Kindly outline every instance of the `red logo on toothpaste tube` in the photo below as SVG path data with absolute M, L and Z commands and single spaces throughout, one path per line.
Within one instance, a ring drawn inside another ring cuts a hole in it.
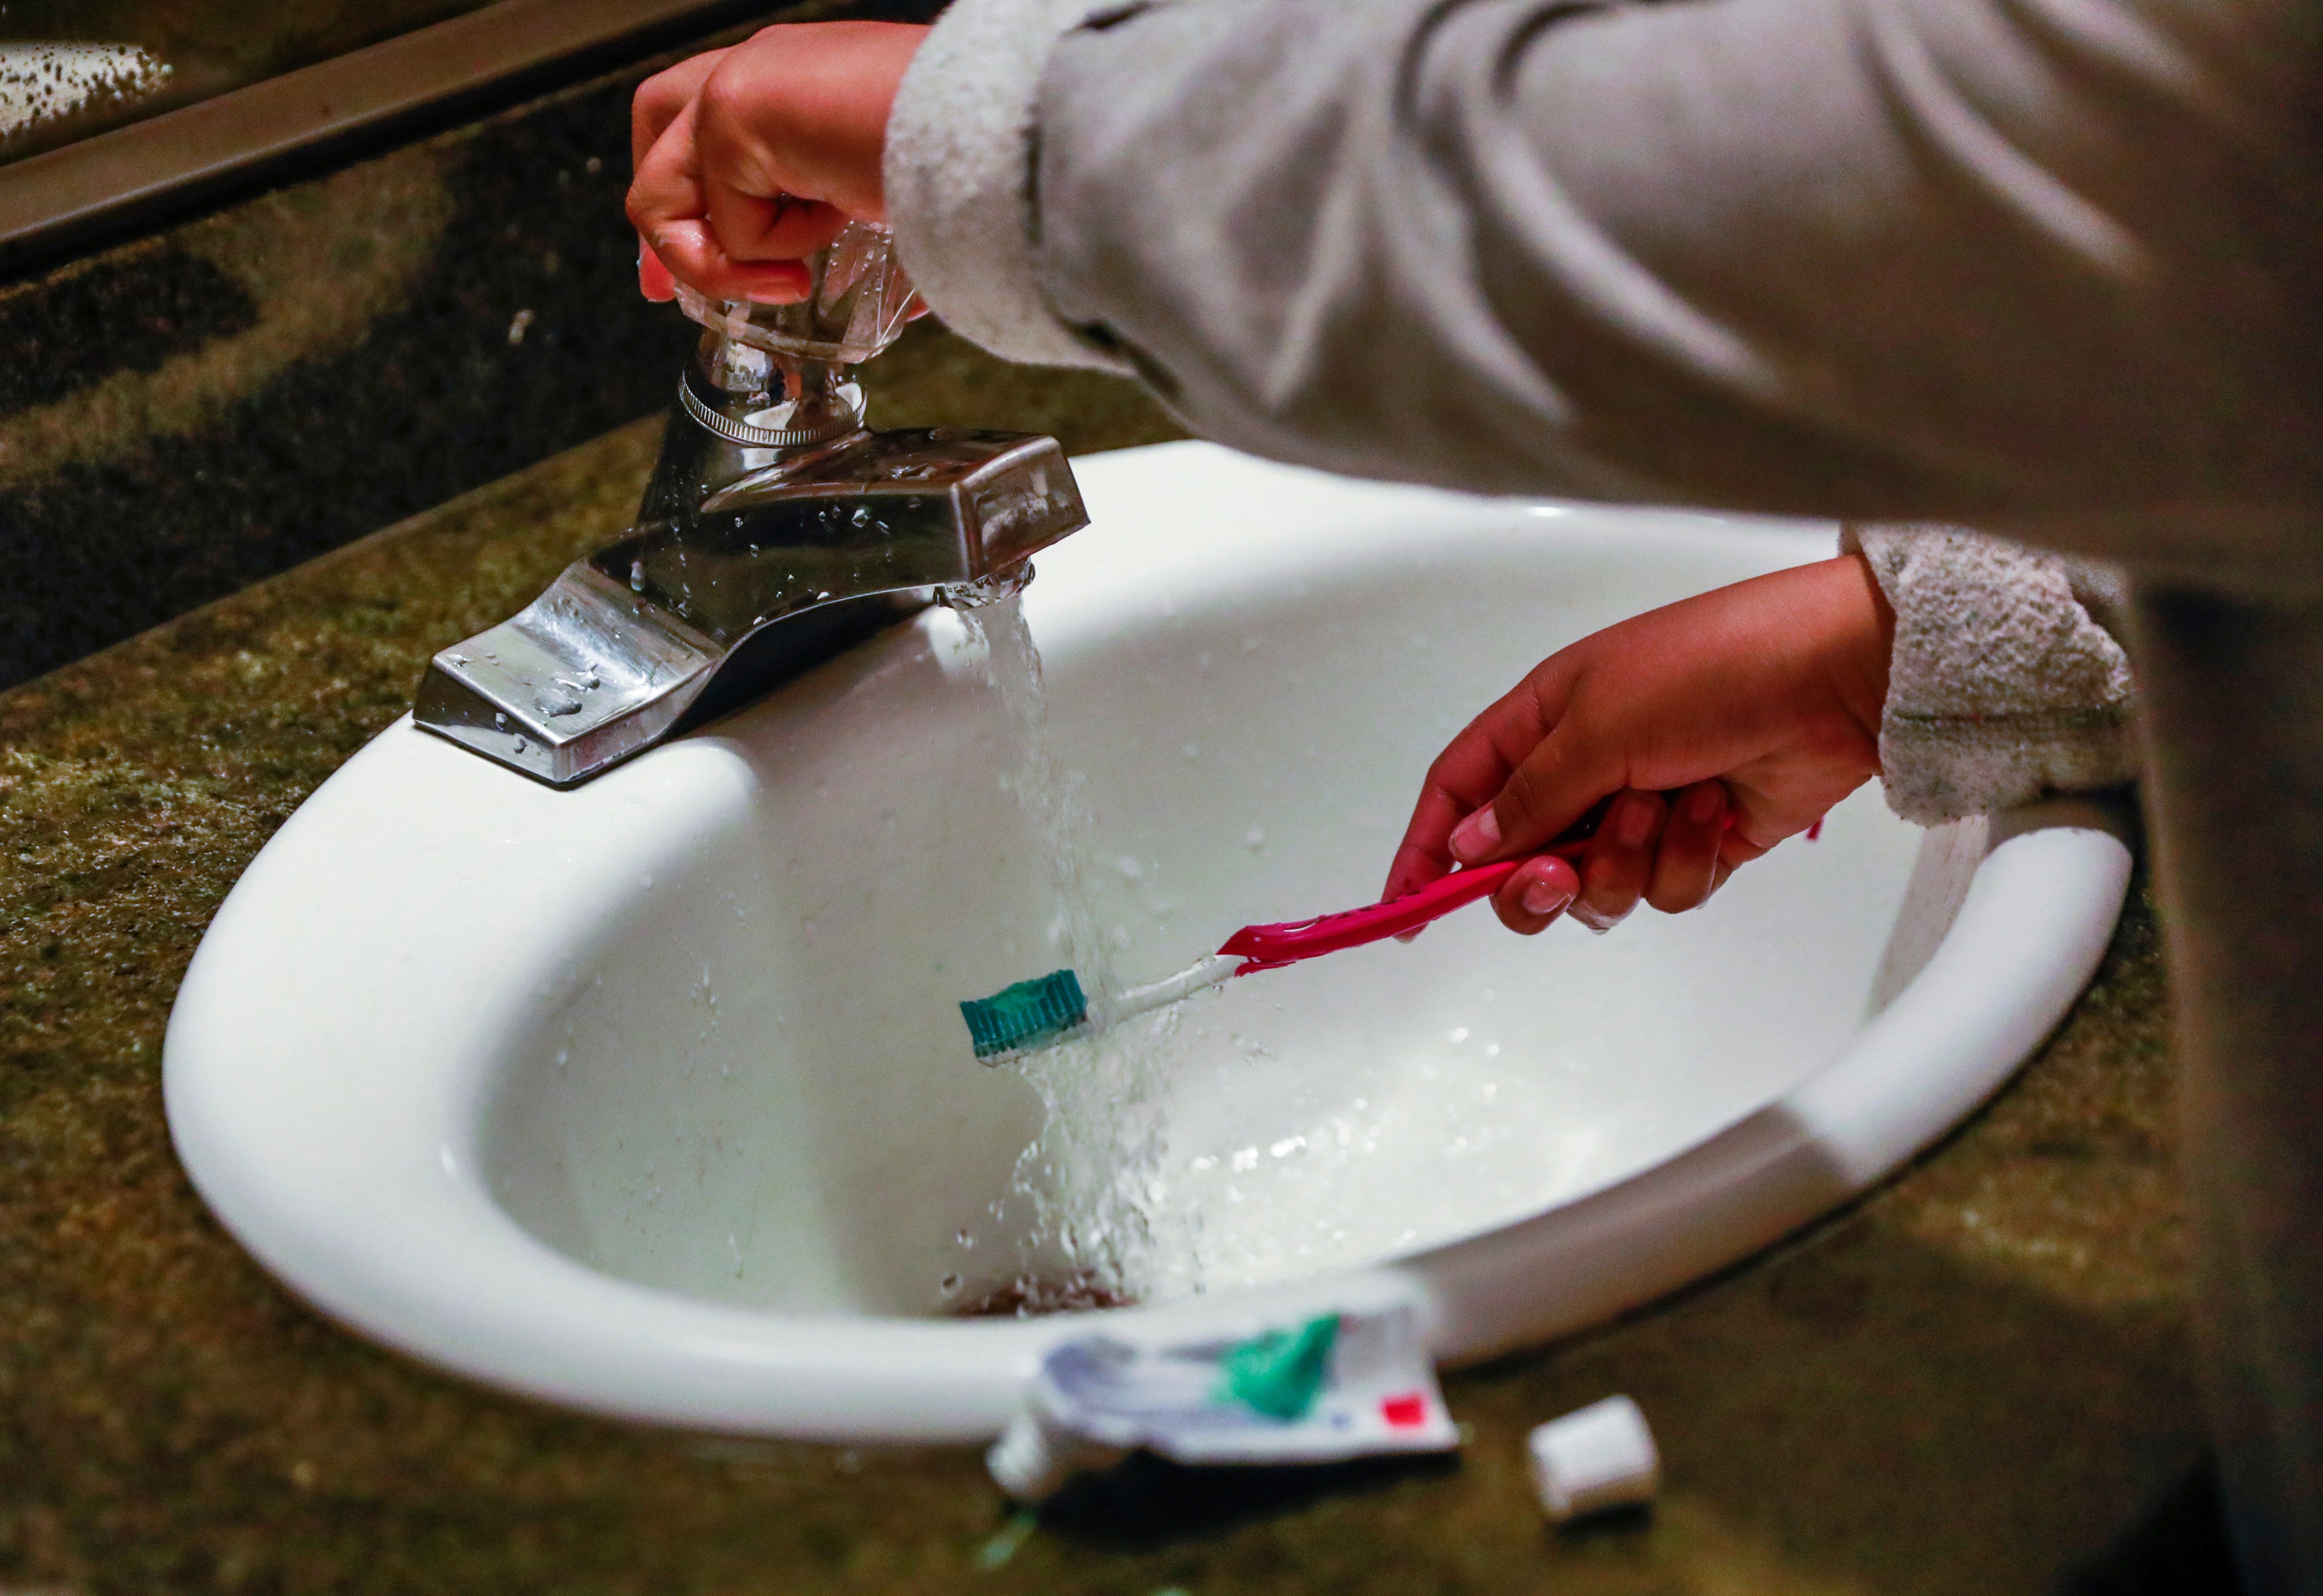
M 1389 1426 L 1399 1428 L 1419 1427 L 1426 1422 L 1428 1408 L 1427 1399 L 1423 1393 L 1416 1391 L 1382 1399 L 1380 1404 L 1381 1416 Z

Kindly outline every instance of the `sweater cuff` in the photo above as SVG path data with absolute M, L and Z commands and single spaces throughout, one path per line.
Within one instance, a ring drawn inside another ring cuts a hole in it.
M 1883 779 L 1891 809 L 1908 821 L 1934 824 L 1993 811 L 2054 791 L 2084 791 L 2121 784 L 2135 776 L 2135 689 L 2126 652 L 2105 624 L 2117 618 L 2116 579 L 2108 567 L 2074 561 L 1956 527 L 1851 525 L 1841 531 L 1841 550 L 1864 555 L 1897 619 L 1879 738 Z
M 956 0 L 936 23 L 913 59 L 891 111 L 884 163 L 886 204 L 899 261 L 932 311 L 951 329 L 1005 360 L 1126 371 L 1119 358 L 1080 340 L 1052 311 L 1038 284 L 1034 264 L 1035 103 L 1042 72 L 1056 39 L 1097 13 L 1119 8 L 1114 0 Z

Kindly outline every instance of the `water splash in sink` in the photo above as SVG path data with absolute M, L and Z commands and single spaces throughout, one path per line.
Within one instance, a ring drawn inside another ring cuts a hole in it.
M 1161 1195 L 1168 1084 L 1180 1027 L 1172 1010 L 1035 1052 L 1013 1065 L 1035 1089 L 1046 1112 L 1043 1129 L 1017 1161 L 1011 1197 L 1031 1203 L 1034 1217 L 1024 1244 L 1054 1243 L 1096 1298 L 1122 1301 L 1143 1296 L 1155 1273 L 1154 1215 Z M 985 651 L 987 679 L 1003 703 L 1021 751 L 1013 787 L 1047 868 L 1058 912 L 1049 939 L 1058 966 L 1073 969 L 1093 1001 L 1111 995 L 1120 986 L 1112 947 L 1103 932 L 1087 885 L 1093 867 L 1093 829 L 1081 774 L 1059 766 L 1051 732 L 1040 654 L 1015 595 L 960 612 L 966 631 Z M 1024 1301 L 1042 1300 L 1042 1283 L 1029 1277 L 1018 1282 Z

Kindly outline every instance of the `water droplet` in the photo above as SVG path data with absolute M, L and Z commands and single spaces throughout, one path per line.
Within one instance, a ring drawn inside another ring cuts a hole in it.
M 1456 1026 L 1449 1033 L 1449 1041 L 1455 1044 L 1464 1042 L 1471 1034 L 1470 1029 L 1464 1026 Z
M 1262 848 L 1265 839 L 1262 828 L 1253 824 L 1245 834 L 1244 842 L 1247 847 L 1254 850 Z
M 858 527 L 868 527 L 871 520 L 871 512 L 868 507 L 858 505 L 849 518 L 853 525 Z
M 524 736 L 519 735 L 514 738 L 513 748 L 516 753 L 522 754 L 528 751 L 529 745 L 528 740 Z
M 947 1299 L 953 1298 L 960 1289 L 963 1282 L 960 1275 L 957 1273 L 949 1273 L 943 1277 L 940 1283 L 940 1289 L 943 1297 Z
M 645 567 L 642 560 L 633 560 L 629 574 L 629 584 L 633 592 L 643 593 L 646 582 Z
M 1141 864 L 1133 855 L 1123 855 L 1116 862 L 1116 867 L 1125 879 L 1134 882 L 1141 879 L 1143 873 Z

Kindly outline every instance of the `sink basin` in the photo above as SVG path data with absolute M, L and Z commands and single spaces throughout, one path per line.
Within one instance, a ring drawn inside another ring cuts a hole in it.
M 1024 749 L 959 619 L 932 610 L 731 718 L 570 792 L 554 792 L 398 722 L 325 784 L 265 848 L 220 911 L 185 981 L 166 1041 L 167 1109 L 183 1162 L 220 1220 L 293 1290 L 358 1333 L 491 1384 L 605 1414 L 702 1429 L 848 1439 L 970 1440 L 999 1428 L 1032 1359 L 1091 1316 L 961 1316 L 1021 1271 L 1070 1270 L 1051 1223 L 1073 1190 L 1033 1194 L 1068 1142 L 1101 1165 L 1121 1059 L 1085 1043 L 1025 1071 L 978 1067 L 955 1004 L 1060 965 L 1049 848 L 1015 795 Z M 1602 1320 L 1759 1248 L 1883 1177 L 1995 1091 L 2063 1014 L 2106 947 L 2130 867 L 2117 821 L 2095 804 L 2061 801 L 1925 833 L 1895 820 L 1867 789 L 1691 914 L 1519 940 L 1472 908 L 1424 935 L 1235 982 L 1133 1038 L 1149 1157 L 1137 1165 L 1137 1319 L 1189 1330 L 1392 1300 L 1416 1301 L 1437 1355 L 1468 1360 Z M 1355 905 L 1374 894 L 1427 761 L 1464 719 L 1562 643 L 1653 604 L 1830 552 L 1829 527 L 1472 498 L 1333 479 L 1189 443 L 1078 462 L 1093 525 L 1042 557 L 1024 612 L 1045 656 L 1054 745 L 1091 820 L 1083 877 L 1119 973 L 1146 981 L 1177 969 L 1240 924 Z

